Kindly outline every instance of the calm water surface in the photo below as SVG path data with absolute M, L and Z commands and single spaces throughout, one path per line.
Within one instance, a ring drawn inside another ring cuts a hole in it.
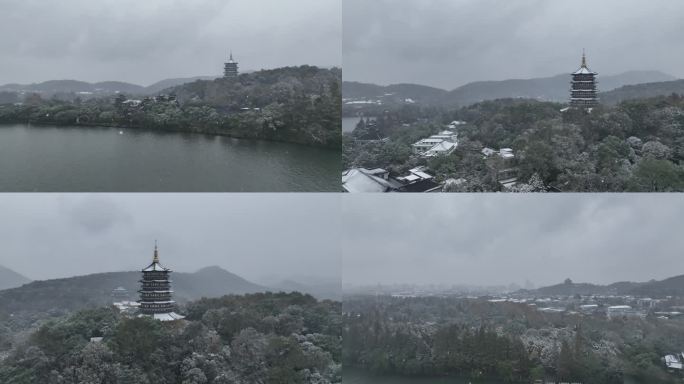
M 345 132 L 351 132 L 354 130 L 360 119 L 359 117 L 343 117 L 342 120 L 342 131 Z
M 0 125 L 0 191 L 69 191 L 78 192 L 101 191 L 115 192 L 160 191 L 264 192 L 275 191 L 336 191 L 340 190 L 341 155 L 338 151 L 285 143 L 243 140 L 219 136 L 161 132 L 113 128 L 29 126 L 25 125 Z

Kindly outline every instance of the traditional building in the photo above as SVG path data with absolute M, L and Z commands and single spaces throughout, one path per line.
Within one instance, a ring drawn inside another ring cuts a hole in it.
M 114 301 L 120 301 L 127 300 L 129 297 L 129 293 L 127 289 L 123 287 L 119 286 L 112 290 L 111 296 L 113 297 Z
M 576 72 L 572 73 L 570 105 L 573 107 L 582 108 L 590 108 L 598 104 L 597 87 L 597 83 L 596 76 L 599 74 L 591 71 L 588 67 L 586 61 L 586 57 L 583 51 L 581 67 Z
M 224 78 L 237 78 L 238 76 L 238 64 L 233 58 L 232 51 L 230 54 L 229 61 L 224 64 Z
M 171 270 L 164 267 L 160 264 L 157 247 L 155 243 L 154 255 L 152 263 L 142 270 L 141 290 L 139 290 L 140 296 L 140 312 L 142 315 L 151 316 L 158 320 L 167 321 L 182 319 L 184 317 L 175 313 L 176 305 L 172 298 L 173 290 L 172 292 L 169 277 Z

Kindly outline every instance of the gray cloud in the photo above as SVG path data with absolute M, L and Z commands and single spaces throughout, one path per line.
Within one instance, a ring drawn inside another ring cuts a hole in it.
M 35 279 L 53 278 L 108 271 L 137 270 L 150 262 L 155 238 L 159 241 L 160 252 L 163 262 L 174 270 L 191 272 L 206 266 L 218 265 L 251 280 L 259 280 L 266 276 L 285 278 L 305 276 L 339 280 L 340 276 L 340 241 L 339 197 L 335 195 L 311 194 L 5 194 L 0 200 L 0 231 L 3 235 L 3 249 L 0 253 L 0 264 Z
M 576 281 L 607 283 L 624 280 L 645 281 L 653 278 L 660 279 L 684 273 L 684 261 L 680 261 L 679 251 L 684 245 L 679 223 L 684 212 L 684 199 L 677 195 L 465 195 L 395 196 L 348 195 L 343 198 L 343 280 L 345 284 L 437 283 L 486 285 L 522 283 L 528 278 L 536 284 L 554 284 L 568 277 Z
M 104 1 L 68 0 L 56 2 L 33 0 L 7 0 L 0 3 L 0 50 L 4 56 L 0 64 L 0 83 L 19 82 L 35 82 L 54 79 L 73 79 L 89 81 L 122 80 L 147 85 L 163 78 L 204 75 L 220 75 L 229 50 L 233 50 L 243 69 L 257 69 L 306 64 L 328 66 L 341 65 L 341 25 L 340 0 L 202 0 L 184 1 L 148 0 L 143 2 L 131 0 Z
M 576 70 L 583 47 L 587 49 L 591 68 L 603 74 L 615 74 L 630 70 L 659 70 L 684 78 L 682 67 L 684 60 L 684 25 L 680 21 L 684 8 L 684 3 L 666 0 L 644 2 L 635 0 L 585 0 L 563 1 L 533 0 L 508 1 L 504 0 L 430 0 L 412 1 L 390 0 L 345 0 L 343 4 L 343 38 L 344 74 L 346 80 L 364 81 L 382 84 L 409 82 L 431 85 L 448 89 L 473 81 L 550 76 Z

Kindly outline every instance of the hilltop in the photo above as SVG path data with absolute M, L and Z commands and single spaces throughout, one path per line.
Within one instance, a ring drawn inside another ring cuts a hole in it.
M 30 279 L 6 267 L 0 266 L 0 290 L 18 287 L 28 283 L 32 281 Z
M 148 86 L 119 81 L 106 81 L 93 83 L 75 80 L 51 80 L 38 83 L 26 84 L 16 84 L 16 83 L 0 85 L 0 92 L 36 92 L 51 95 L 61 93 L 91 94 L 99 96 L 104 96 L 118 93 L 122 93 L 134 95 L 151 95 L 156 94 L 165 89 L 199 80 L 208 80 L 216 78 L 216 76 L 194 76 L 196 77 L 163 79 Z
M 646 282 L 618 282 L 607 285 L 567 282 L 527 291 L 532 294 L 547 295 L 555 296 L 556 295 L 569 296 L 577 294 L 582 295 L 622 295 L 645 296 L 656 298 L 662 298 L 668 296 L 684 296 L 684 274 L 658 281 L 654 280 Z

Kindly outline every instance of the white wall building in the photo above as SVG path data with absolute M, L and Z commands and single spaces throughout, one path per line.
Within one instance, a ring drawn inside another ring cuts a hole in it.
M 423 139 L 411 145 L 415 154 L 419 154 L 425 157 L 431 157 L 439 155 L 447 155 L 453 152 L 458 147 L 458 137 L 456 132 L 447 130 L 444 130 L 435 135 L 433 135 L 428 138 Z

